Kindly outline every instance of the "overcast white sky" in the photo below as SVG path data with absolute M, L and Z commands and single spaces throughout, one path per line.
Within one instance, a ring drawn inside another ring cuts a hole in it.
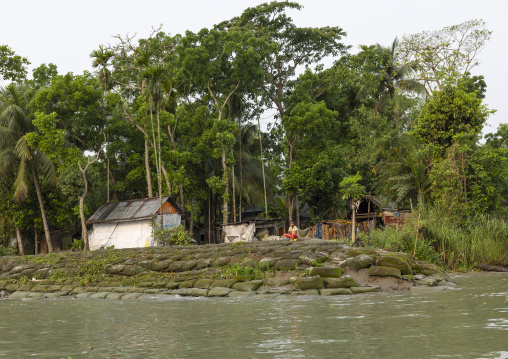
M 19 0 L 2 3 L 3 16 L 0 22 L 0 44 L 9 45 L 15 52 L 28 58 L 33 67 L 50 62 L 56 63 L 61 74 L 71 71 L 78 74 L 91 69 L 90 53 L 100 45 L 114 42 L 112 36 L 116 34 L 124 35 L 137 33 L 140 37 L 147 36 L 152 27 L 163 25 L 163 31 L 172 34 L 183 33 L 187 30 L 196 31 L 241 14 L 244 9 L 267 1 L 251 0 L 176 1 L 166 0 L 99 0 L 78 1 L 60 0 Z M 356 48 L 361 44 L 371 45 L 377 43 L 388 46 L 396 36 L 440 29 L 472 19 L 484 19 L 494 35 L 479 57 L 482 63 L 472 71 L 474 75 L 484 75 L 487 85 L 486 102 L 490 108 L 497 109 L 497 113 L 491 116 L 484 133 L 494 132 L 499 124 L 508 122 L 508 100 L 506 96 L 508 81 L 508 0 L 356 0 L 299 0 L 304 7 L 301 11 L 289 12 L 297 26 L 339 26 L 348 32 L 344 42 Z

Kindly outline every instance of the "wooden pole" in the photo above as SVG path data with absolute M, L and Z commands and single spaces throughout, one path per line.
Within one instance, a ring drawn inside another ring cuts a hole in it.
M 416 250 L 418 235 L 419 230 L 420 214 L 419 215 L 417 225 L 416 235 L 415 240 L 415 245 L 414 247 L 413 258 L 416 254 Z
M 368 220 L 367 222 L 369 235 L 370 233 L 370 227 L 371 229 L 370 222 L 370 214 L 371 202 L 369 198 L 368 200 Z

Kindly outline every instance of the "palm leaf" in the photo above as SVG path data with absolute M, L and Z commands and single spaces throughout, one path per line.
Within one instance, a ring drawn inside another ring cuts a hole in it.
M 15 191 L 14 196 L 14 200 L 20 201 L 26 198 L 28 194 L 29 189 L 29 185 L 32 179 L 31 176 L 31 171 L 29 167 L 30 165 L 26 158 L 21 158 L 18 167 L 16 178 L 13 187 Z
M 36 168 L 37 172 L 41 174 L 43 178 L 51 184 L 56 184 L 57 178 L 57 172 L 54 164 L 44 153 L 39 151 L 35 155 L 32 161 Z
M 28 161 L 32 159 L 32 153 L 30 147 L 29 147 L 25 137 L 24 136 L 19 138 L 15 145 L 14 150 L 15 155 L 19 158 L 28 160 Z

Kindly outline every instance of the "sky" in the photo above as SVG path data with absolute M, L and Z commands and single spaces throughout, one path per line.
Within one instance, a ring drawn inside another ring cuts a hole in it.
M 181 34 L 188 30 L 195 32 L 241 14 L 245 8 L 254 6 L 267 1 L 251 0 L 194 0 L 190 1 L 156 0 L 96 0 L 80 1 L 58 0 L 16 0 L 2 3 L 3 16 L 0 22 L 0 44 L 10 46 L 17 54 L 27 57 L 32 64 L 31 69 L 49 61 L 57 65 L 60 74 L 71 72 L 79 74 L 85 70 L 92 71 L 89 54 L 100 46 L 115 43 L 114 35 L 137 35 L 142 38 L 148 36 L 152 28 L 157 28 L 162 24 L 162 30 L 172 35 Z M 494 33 L 479 57 L 481 64 L 472 70 L 472 75 L 483 75 L 487 84 L 486 103 L 490 109 L 498 110 L 488 120 L 484 133 L 495 132 L 500 123 L 508 123 L 508 101 L 506 97 L 508 78 L 508 20 L 508 0 L 502 0 L 356 0 L 299 0 L 303 10 L 289 12 L 296 26 L 307 27 L 339 26 L 348 34 L 343 43 L 354 46 L 350 52 L 356 52 L 359 45 L 370 45 L 378 43 L 388 47 L 397 36 L 441 29 L 446 26 L 455 25 L 471 19 L 483 19 Z

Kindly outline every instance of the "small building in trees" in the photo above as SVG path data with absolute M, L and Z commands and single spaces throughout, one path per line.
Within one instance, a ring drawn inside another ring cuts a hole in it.
M 149 198 L 105 203 L 90 217 L 87 223 L 93 225 L 93 229 L 89 237 L 90 245 L 91 250 L 101 249 L 113 246 L 116 248 L 131 248 L 155 246 L 157 245 L 154 235 L 155 228 L 160 224 L 160 201 L 159 197 Z M 173 200 L 168 196 L 162 196 L 162 216 L 164 228 L 172 228 L 180 225 L 182 212 Z

